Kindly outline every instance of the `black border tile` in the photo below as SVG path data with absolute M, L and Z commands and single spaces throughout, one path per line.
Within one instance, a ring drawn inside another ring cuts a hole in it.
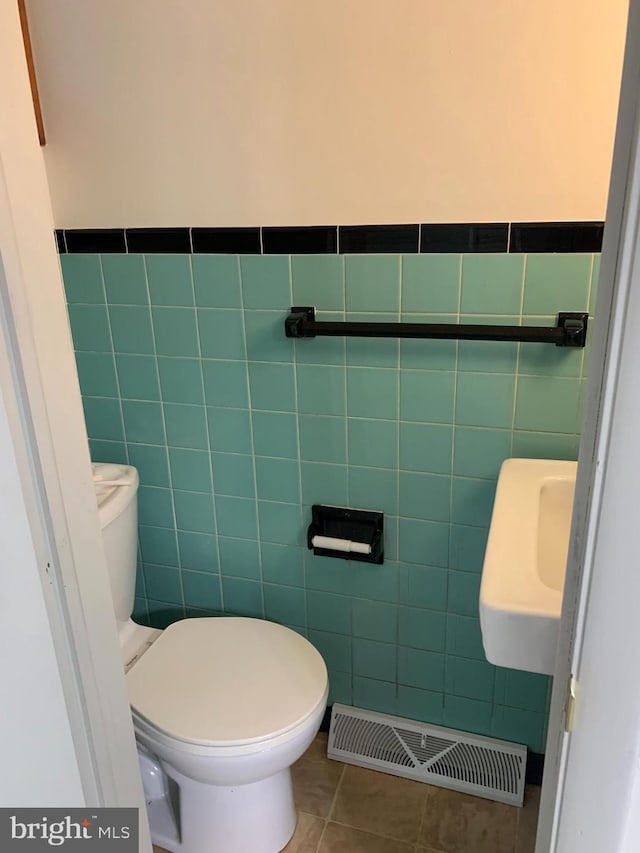
M 55 236 L 57 248 L 59 254 L 63 254 L 67 252 L 66 244 L 65 240 L 64 231 L 61 229 L 55 229 Z
M 509 227 L 507 223 L 453 223 L 449 224 L 421 224 L 420 247 L 420 253 L 449 253 L 453 252 L 462 253 L 477 253 L 490 252 L 503 253 L 507 252 Z
M 509 251 L 534 253 L 539 252 L 601 252 L 604 224 L 600 221 L 586 222 L 512 223 Z
M 419 239 L 419 225 L 377 225 L 339 226 L 339 250 L 340 254 L 357 253 L 418 253 Z
M 126 228 L 127 251 L 131 253 L 191 253 L 191 240 L 189 228 Z
M 122 253 L 126 252 L 125 234 L 124 229 L 64 229 L 64 236 L 67 253 Z
M 238 227 L 200 228 L 191 228 L 191 234 L 193 253 L 228 254 L 261 254 L 260 227 L 249 228 Z
M 337 226 L 296 226 L 294 227 L 263 227 L 262 231 L 263 245 L 263 253 L 268 254 L 324 254 L 337 252 L 337 238 L 338 230 Z

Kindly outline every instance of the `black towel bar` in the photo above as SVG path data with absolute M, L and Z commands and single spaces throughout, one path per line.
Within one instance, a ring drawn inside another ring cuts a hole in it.
M 585 346 L 588 320 L 588 312 L 560 312 L 557 316 L 557 323 L 554 327 L 459 324 L 370 322 L 315 321 L 315 307 L 292 307 L 291 312 L 285 320 L 285 336 L 292 338 L 312 338 L 318 336 L 344 336 L 367 337 L 480 340 L 552 343 L 560 347 L 581 348 Z

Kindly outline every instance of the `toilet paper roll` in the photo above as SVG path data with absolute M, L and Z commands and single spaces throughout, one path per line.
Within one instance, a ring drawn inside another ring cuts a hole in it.
M 315 535 L 311 540 L 314 548 L 320 548 L 330 550 L 335 550 L 343 552 L 351 552 L 365 554 L 371 554 L 371 546 L 368 544 L 344 539 Z

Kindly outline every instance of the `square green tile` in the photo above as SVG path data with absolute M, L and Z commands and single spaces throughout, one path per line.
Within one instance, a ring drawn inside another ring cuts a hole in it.
M 523 284 L 524 264 L 524 256 L 520 254 L 489 253 L 462 255 L 461 313 L 484 314 L 520 314 Z
M 78 351 L 112 352 L 112 347 L 107 310 L 104 305 L 76 305 L 70 304 L 68 308 L 68 312 L 74 347 Z
M 98 254 L 64 254 L 59 257 L 63 275 L 66 298 L 69 304 L 79 303 L 92 304 L 104 304 L 105 297 L 100 259 Z
M 156 351 L 157 355 L 185 357 L 199 357 L 198 334 L 195 309 L 183 307 L 153 307 L 152 312 Z
M 447 694 L 489 702 L 493 701 L 495 674 L 495 667 L 484 661 L 473 660 L 452 656 L 448 656 L 446 660 L 445 689 Z
M 263 500 L 280 501 L 296 503 L 300 501 L 299 472 L 299 466 L 297 460 L 262 457 L 256 457 L 255 462 L 258 497 Z
M 109 397 L 118 397 L 118 389 L 113 355 L 109 353 L 76 352 L 76 362 L 81 391 L 82 395 Z
M 307 604 L 307 621 L 310 628 L 346 635 L 351 635 L 351 613 L 352 603 L 350 598 L 345 595 L 338 595 L 317 591 L 308 590 L 306 594 Z
M 294 340 L 285 337 L 283 327 L 285 312 L 291 306 L 287 305 L 287 309 L 275 311 L 246 310 L 244 314 L 247 358 L 254 361 L 294 362 Z M 217 357 L 240 357 L 242 356 L 219 356 Z
M 254 449 L 257 455 L 290 458 L 298 458 L 298 440 L 295 415 L 286 413 L 254 412 L 252 416 Z
M 305 414 L 345 415 L 346 379 L 344 367 L 330 366 L 300 365 L 297 368 L 297 389 L 298 411 Z
M 242 453 L 252 453 L 251 421 L 249 412 L 241 409 L 207 408 L 210 446 L 212 450 Z
M 209 452 L 205 451 L 174 448 L 169 448 L 172 485 L 174 489 L 197 492 L 211 493 L 212 489 Z
M 196 359 L 158 357 L 158 366 L 163 402 L 186 403 L 196 404 L 204 402 L 201 363 Z
M 398 457 L 398 425 L 395 421 L 372 420 L 361 420 L 350 417 L 347 422 L 348 426 L 348 460 L 350 465 L 366 466 L 378 468 L 396 469 Z
M 404 517 L 436 521 L 448 522 L 450 514 L 451 480 L 449 476 L 400 471 L 399 476 L 399 497 L 398 514 Z
M 496 482 L 492 480 L 473 479 L 454 477 L 452 495 L 452 521 L 457 524 L 484 527 L 488 527 L 491 520 L 491 515 L 495 496 Z
M 545 749 L 545 744 L 547 724 L 547 715 L 525 710 L 501 707 L 494 707 L 490 733 L 498 738 L 525 744 L 534 752 L 543 753 Z
M 272 543 L 260 542 L 263 578 L 265 582 L 285 584 L 289 586 L 304 586 L 304 564 L 303 551 L 300 547 L 281 545 Z
M 221 587 L 219 575 L 192 571 L 182 571 L 182 578 L 185 605 L 219 612 L 222 608 L 221 599 Z
M 180 564 L 182 568 L 208 572 L 219 572 L 217 548 L 217 537 L 213 534 L 208 534 L 186 531 L 178 531 L 177 535 L 180 557 Z
M 107 462 L 117 464 L 128 464 L 127 453 L 127 447 L 125 442 L 95 439 L 89 441 L 89 445 L 91 460 L 95 462 Z
M 515 428 L 521 430 L 567 433 L 575 433 L 578 429 L 578 404 L 580 389 L 579 380 L 544 377 L 521 376 L 518 380 L 515 421 Z
M 220 536 L 219 541 L 221 572 L 224 576 L 229 576 L 256 579 L 260 578 L 260 558 L 259 543 L 253 540 L 232 538 Z
M 346 337 L 346 361 L 348 365 L 373 368 L 377 367 L 398 369 L 399 363 L 400 341 L 396 338 Z M 394 313 L 375 313 L 349 312 L 346 316 L 347 322 L 366 322 L 371 323 L 398 322 L 398 315 Z
M 504 341 L 483 341 L 461 340 L 458 345 L 458 370 L 464 372 L 503 373 L 512 374 L 516 369 L 518 354 L 518 344 Z M 519 315 L 493 316 L 482 316 L 466 314 L 460 316 L 460 323 L 464 325 L 480 324 L 485 325 L 512 326 L 521 326 Z M 531 345 L 526 343 L 521 351 Z
M 402 562 L 413 563 L 418 563 L 436 566 L 448 566 L 448 549 L 449 529 L 447 524 L 436 522 L 399 518 L 399 558 Z
M 487 735 L 491 734 L 492 722 L 492 713 L 493 707 L 491 703 L 473 699 L 449 695 L 445 695 L 445 700 L 443 720 L 445 726 L 466 732 Z
M 398 567 L 399 591 L 399 599 L 401 603 L 424 609 L 444 611 L 447 606 L 447 581 L 448 573 L 446 569 L 422 565 L 416 565 L 400 563 Z
M 325 417 L 310 415 L 301 415 L 299 419 L 300 441 L 300 458 L 306 461 L 312 461 L 342 463 L 346 463 L 346 419 L 336 417 Z
M 580 440 L 579 436 L 556 433 L 544 433 L 520 431 L 516 430 L 513 434 L 513 449 L 512 453 L 513 457 L 577 460 Z
M 157 364 L 154 356 L 117 354 L 115 359 L 121 396 L 126 399 L 155 401 L 160 400 L 160 393 Z
M 165 403 L 163 407 L 167 436 L 167 442 L 169 446 L 204 450 L 208 449 L 207 420 L 204 406 L 188 405 L 173 403 Z
M 238 408 L 248 408 L 247 371 L 245 362 L 201 360 L 202 366 L 206 401 L 208 405 Z
M 389 714 L 396 714 L 397 708 L 396 686 L 392 683 L 359 676 L 353 676 L 353 704 L 357 707 Z
M 399 646 L 398 651 L 398 683 L 407 686 L 411 686 L 436 692 L 442 692 L 444 687 L 444 669 L 445 655 L 420 649 Z
M 348 470 L 348 505 L 359 508 L 378 510 L 390 515 L 397 515 L 397 475 L 396 471 L 381 469 L 350 466 Z
M 416 607 L 399 607 L 398 612 L 398 641 L 399 645 L 437 652 L 444 652 L 446 637 L 446 617 L 443 612 L 420 609 Z
M 484 558 L 488 534 L 487 528 L 467 526 L 452 524 L 450 532 L 450 553 L 449 566 L 453 569 L 472 572 L 481 572 Z
M 480 583 L 481 577 L 480 573 L 449 571 L 448 612 L 478 618 Z
M 584 350 L 579 348 L 567 348 L 552 346 L 542 343 L 529 343 L 521 345 L 517 371 L 522 375 L 532 375 L 556 377 L 577 377 L 581 376 Z M 556 326 L 556 316 L 531 318 L 527 323 L 531 325 L 552 327 Z
M 244 307 L 248 309 L 269 309 L 285 311 L 291 307 L 291 298 L 289 264 L 289 256 L 271 255 L 245 255 L 240 257 L 240 272 Z
M 111 304 L 136 305 L 149 305 L 149 299 L 143 255 L 131 254 L 106 254 L 101 257 L 107 301 Z
M 222 582 L 224 601 L 224 612 L 232 614 L 262 618 L 263 614 L 262 596 L 261 585 L 254 581 L 227 577 L 223 577 Z
M 444 698 L 442 693 L 407 686 L 398 685 L 397 712 L 400 716 L 413 720 L 418 720 L 434 724 L 441 724 L 443 715 L 443 706 Z
M 313 339 L 298 339 L 294 340 L 295 359 L 298 364 L 315 364 L 324 366 L 333 365 L 344 365 L 346 360 L 346 337 L 318 337 Z M 316 319 L 320 321 L 344 321 L 344 312 L 335 312 L 316 312 Z
M 185 618 L 185 609 L 183 605 L 164 602 L 158 602 L 149 598 L 147 600 L 149 616 L 149 625 L 155 628 L 164 629 L 175 622 Z
M 370 368 L 347 367 L 347 409 L 350 417 L 385 419 L 397 420 L 398 416 L 398 375 L 397 371 Z
M 182 604 L 183 600 L 181 579 L 179 570 L 165 566 L 146 563 L 144 565 L 144 576 L 148 597 L 157 601 L 171 603 Z
M 171 491 L 167 489 L 141 485 L 137 491 L 138 507 L 138 520 L 139 524 L 161 527 L 174 528 L 175 524 Z
M 265 584 L 263 588 L 264 596 L 264 606 L 265 618 L 281 624 L 290 625 L 299 625 L 304 626 L 306 623 L 304 590 L 298 588 Z
M 352 655 L 351 644 L 351 638 L 344 635 L 314 629 L 309 631 L 309 640 L 322 656 L 328 669 L 337 672 L 350 673 L 352 669 L 351 662 Z
M 345 255 L 345 287 L 347 311 L 387 311 L 398 312 L 400 307 L 400 257 L 393 255 L 372 255 Z
M 226 309 L 210 309 L 198 308 L 197 313 L 201 352 L 203 358 L 211 358 L 241 360 L 245 358 L 245 344 L 243 318 L 242 312 L 238 310 Z
M 218 531 L 220 535 L 256 540 L 258 539 L 256 500 L 226 496 L 216 496 L 215 502 Z
M 178 554 L 175 530 L 140 525 L 138 529 L 140 547 L 143 561 L 147 563 L 178 567 Z
M 191 258 L 196 303 L 199 307 L 220 308 L 242 308 L 238 257 L 229 255 L 207 255 L 195 254 Z
M 258 511 L 260 526 L 260 539 L 266 542 L 289 545 L 301 545 L 303 541 L 303 529 L 301 511 L 299 504 L 294 504 L 259 501 L 258 506 Z
M 389 643 L 385 643 L 354 637 L 352 642 L 353 648 L 353 670 L 355 675 L 392 682 L 396 682 L 397 672 L 396 645 Z
M 346 673 L 333 670 L 328 670 L 329 682 L 329 691 L 328 704 L 340 703 L 345 704 L 353 704 L 353 698 L 352 677 L 350 673 Z M 384 684 L 385 688 L 391 685 Z M 362 681 L 368 681 L 365 679 L 359 679 Z
M 400 422 L 400 431 L 399 460 L 401 469 L 429 473 L 449 474 L 451 470 L 451 458 L 452 452 L 453 430 L 452 426 L 432 425 L 410 422 Z
M 145 261 L 151 304 L 169 306 L 193 306 L 194 302 L 190 256 L 182 254 L 176 255 L 155 254 L 145 256 Z
M 460 272 L 460 256 L 455 254 L 414 254 L 402 256 L 402 311 L 413 313 L 458 313 Z
M 511 428 L 515 387 L 515 376 L 509 375 L 470 373 L 459 373 L 457 383 L 456 412 L 456 423 L 461 425 Z
M 347 471 L 346 466 L 323 463 L 303 462 L 301 466 L 302 480 L 302 499 L 304 504 L 309 505 L 318 503 L 342 506 L 348 504 Z
M 400 377 L 400 420 L 437 423 L 452 423 L 453 415 L 455 376 L 454 372 L 434 371 L 403 370 Z
M 113 348 L 116 353 L 127 353 L 154 354 L 154 346 L 150 312 L 147 306 L 118 306 L 110 305 L 108 310 L 113 340 Z
M 491 479 L 496 479 L 503 461 L 510 456 L 511 432 L 506 430 L 464 427 L 456 427 L 454 438 L 454 453 L 453 470 L 455 475 Z
M 370 565 L 353 561 L 315 556 L 312 551 L 304 549 L 306 588 L 336 593 L 390 603 L 397 601 L 398 589 L 398 567 L 387 556 L 383 565 L 378 565 L 373 573 Z
M 344 311 L 344 292 L 343 257 L 338 255 L 295 255 L 291 257 L 293 296 L 293 304 L 315 306 L 324 311 Z
M 402 369 L 414 369 L 445 370 L 452 371 L 456 369 L 458 342 L 454 340 L 422 339 L 402 339 L 400 343 L 400 365 Z M 457 314 L 416 314 L 402 313 L 401 322 L 412 323 L 426 323 L 449 324 L 458 322 Z
M 275 411 L 293 412 L 296 408 L 296 396 L 294 368 L 292 364 L 279 364 L 257 363 L 250 362 L 248 366 L 252 409 Z
M 397 639 L 398 625 L 397 607 L 393 604 L 355 599 L 352 605 L 352 633 L 356 637 L 380 641 L 386 643 L 395 643 Z
M 209 494 L 184 491 L 179 491 L 174 488 L 173 493 L 176 517 L 176 525 L 179 530 L 211 534 L 215 532 L 215 527 L 213 511 L 213 497 Z
M 234 454 L 214 452 L 212 455 L 214 488 L 216 495 L 227 495 L 250 498 L 255 498 L 255 482 L 253 457 L 248 455 Z
M 544 714 L 547 710 L 547 697 L 552 681 L 548 676 L 516 670 L 505 670 L 505 682 L 504 699 L 500 704 L 515 708 L 539 712 Z
M 130 462 L 138 471 L 141 484 L 150 486 L 169 487 L 170 483 L 166 448 L 136 444 L 131 444 L 129 448 L 129 456 Z
M 452 614 L 447 614 L 447 631 L 446 644 L 447 654 L 481 660 L 485 660 L 484 650 L 479 620 L 474 618 Z
M 588 311 L 588 298 L 592 261 L 592 256 L 588 254 L 573 253 L 569 254 L 556 254 L 536 253 L 527 256 L 523 313 L 537 315 L 551 315 L 561 311 Z
M 114 441 L 124 441 L 122 417 L 119 400 L 113 398 L 85 397 L 82 399 L 87 432 L 89 439 L 100 439 Z

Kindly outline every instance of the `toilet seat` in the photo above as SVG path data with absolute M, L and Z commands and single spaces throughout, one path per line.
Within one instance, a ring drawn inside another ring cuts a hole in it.
M 288 628 L 263 620 L 238 617 L 212 617 L 182 620 L 169 626 L 126 675 L 134 723 L 151 738 L 193 754 L 238 753 L 266 749 L 297 736 L 308 720 L 326 703 L 328 684 L 326 668 L 322 657 L 308 641 Z

